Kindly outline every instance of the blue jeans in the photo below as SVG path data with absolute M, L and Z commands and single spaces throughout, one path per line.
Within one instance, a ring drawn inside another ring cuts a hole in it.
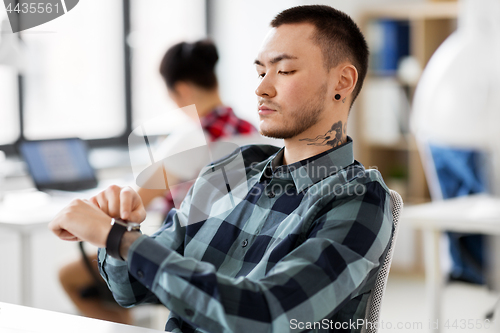
M 483 153 L 475 150 L 459 149 L 430 145 L 430 148 L 435 165 L 437 174 L 444 199 L 479 193 L 486 192 L 485 166 Z M 484 270 L 485 266 L 484 245 L 484 236 L 477 234 L 470 234 L 447 232 L 450 243 L 450 252 L 452 260 L 452 269 L 450 275 L 451 279 L 480 284 L 484 284 L 486 279 Z

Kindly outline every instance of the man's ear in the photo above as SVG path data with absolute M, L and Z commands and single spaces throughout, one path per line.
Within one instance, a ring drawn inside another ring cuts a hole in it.
M 337 81 L 333 94 L 332 98 L 336 101 L 335 97 L 337 94 L 341 96 L 340 100 L 344 100 L 347 96 L 348 101 L 349 100 L 358 80 L 358 74 L 357 70 L 353 65 L 349 63 L 338 65 L 338 69 L 336 77 Z

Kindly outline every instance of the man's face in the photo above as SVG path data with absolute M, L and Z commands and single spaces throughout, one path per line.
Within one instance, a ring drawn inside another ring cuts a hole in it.
M 311 39 L 315 31 L 315 26 L 305 23 L 303 24 L 285 24 L 271 30 L 266 38 L 255 62 L 260 81 L 256 90 L 260 120 L 260 130 L 263 135 L 271 137 L 287 139 L 292 138 L 302 133 L 321 120 L 327 99 L 327 72 L 324 66 L 321 50 Z

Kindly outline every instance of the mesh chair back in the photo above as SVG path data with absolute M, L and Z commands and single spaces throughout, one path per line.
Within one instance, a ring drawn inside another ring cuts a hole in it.
M 365 333 L 376 333 L 378 328 L 382 299 L 385 290 L 393 255 L 394 244 L 396 240 L 400 215 L 403 206 L 403 202 L 401 196 L 396 191 L 390 190 L 392 215 L 393 215 L 394 232 L 392 237 L 390 246 L 385 259 L 376 279 L 375 285 L 368 299 L 368 301 L 365 316 L 365 324 L 360 332 Z

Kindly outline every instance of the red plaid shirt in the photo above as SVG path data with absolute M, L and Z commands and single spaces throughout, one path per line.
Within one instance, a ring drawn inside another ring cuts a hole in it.
M 237 117 L 229 106 L 221 106 L 217 107 L 204 117 L 200 119 L 202 129 L 208 134 L 208 141 L 213 142 L 225 138 L 237 135 L 248 135 L 258 133 L 257 129 L 250 123 Z M 174 197 L 176 198 L 175 202 L 181 202 L 194 182 L 194 181 L 186 182 L 175 186 L 165 195 L 166 203 L 166 212 L 175 207 L 174 202 Z
M 218 140 L 220 138 L 243 134 L 252 134 L 257 132 L 254 126 L 248 122 L 237 117 L 231 108 L 226 106 L 219 106 L 212 111 L 200 120 L 202 128 L 209 134 L 211 142 Z

